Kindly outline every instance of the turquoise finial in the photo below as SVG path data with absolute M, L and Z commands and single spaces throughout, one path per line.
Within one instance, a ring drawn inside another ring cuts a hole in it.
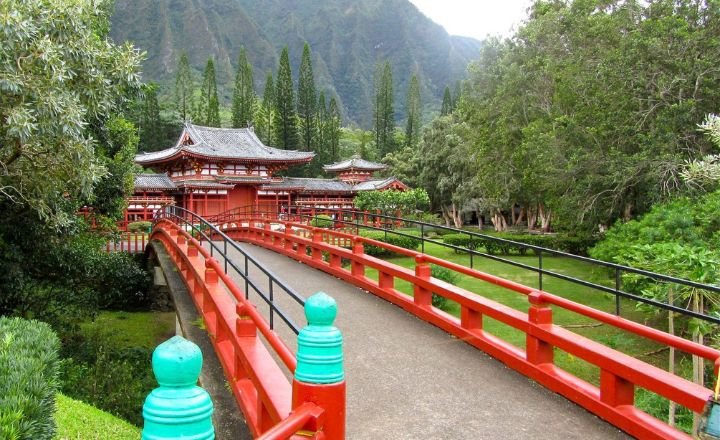
M 337 306 L 335 300 L 323 292 L 318 292 L 305 301 L 305 314 L 309 324 L 299 332 L 298 339 L 297 366 L 295 373 L 295 379 L 302 382 L 316 384 L 326 384 L 340 382 L 344 380 L 342 336 L 339 330 L 332 325 L 337 315 Z
M 213 410 L 212 402 L 207 392 L 196 385 L 202 366 L 202 353 L 197 345 L 179 336 L 175 336 L 156 347 L 152 357 L 152 368 L 160 387 L 154 389 L 146 399 L 143 408 L 144 427 L 142 433 L 142 440 L 161 440 L 183 438 L 198 440 L 211 440 L 215 438 L 211 417 Z

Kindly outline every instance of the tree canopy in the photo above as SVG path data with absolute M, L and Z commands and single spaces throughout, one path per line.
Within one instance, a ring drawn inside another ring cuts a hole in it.
M 94 187 L 108 171 L 96 154 L 97 142 L 90 127 L 102 127 L 108 116 L 125 102 L 129 93 L 140 87 L 138 70 L 142 55 L 130 45 L 115 45 L 106 38 L 107 19 L 102 2 L 59 0 L 7 0 L 0 3 L 0 27 L 4 36 L 0 39 L 0 160 L 0 200 L 3 205 L 9 203 L 27 206 L 43 216 L 63 224 L 69 221 L 72 209 L 68 210 L 68 201 L 88 199 Z

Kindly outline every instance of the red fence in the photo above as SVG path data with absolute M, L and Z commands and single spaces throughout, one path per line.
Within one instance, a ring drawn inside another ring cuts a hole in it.
M 142 232 L 121 232 L 119 238 L 109 240 L 106 244 L 106 252 L 117 252 L 138 253 L 140 254 L 145 252 L 145 248 L 148 241 L 148 237 L 146 233 Z
M 252 303 L 246 300 L 244 294 L 224 271 L 219 262 L 189 234 L 173 222 L 163 219 L 156 224 L 151 237 L 163 244 L 187 286 L 194 302 L 204 321 L 218 357 L 223 367 L 228 384 L 245 416 L 245 420 L 253 435 L 267 440 L 291 438 L 294 433 L 300 430 L 308 433 L 301 438 L 326 439 L 339 439 L 344 437 L 344 419 L 332 418 L 326 408 L 307 399 L 308 391 L 296 380 L 291 384 L 258 334 L 258 330 L 289 372 L 293 373 L 298 365 L 295 356 L 258 312 Z
M 634 406 L 636 388 L 642 388 L 666 398 L 695 412 L 702 412 L 712 392 L 706 388 L 553 324 L 553 307 L 568 310 L 656 342 L 714 362 L 716 375 L 720 366 L 720 352 L 710 348 L 565 299 L 560 297 L 463 266 L 377 241 L 341 232 L 310 227 L 306 224 L 249 217 L 241 223 L 224 225 L 223 231 L 238 241 L 246 241 L 271 249 L 329 273 L 377 295 L 497 358 L 512 368 L 557 392 L 632 435 L 641 438 L 674 439 L 691 438 L 684 433 L 651 416 Z M 432 277 L 429 263 L 436 264 L 528 297 L 528 312 L 524 313 Z M 600 371 L 600 386 L 596 386 L 569 373 L 554 363 L 554 352 L 556 348 L 598 367 Z M 525 348 L 518 347 L 483 330 L 483 320 L 485 316 L 503 323 L 526 334 Z M 413 271 L 364 254 L 364 244 L 385 248 L 399 254 L 416 258 Z M 459 303 L 461 311 L 460 319 L 432 306 L 432 293 Z M 396 278 L 413 284 L 414 296 L 410 297 L 395 289 Z M 378 281 L 364 275 L 367 267 L 378 271 Z M 349 242 L 350 250 L 329 243 Z M 343 267 L 343 261 L 350 261 L 349 267 Z

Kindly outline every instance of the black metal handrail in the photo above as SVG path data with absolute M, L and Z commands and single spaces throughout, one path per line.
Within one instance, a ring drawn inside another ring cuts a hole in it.
M 720 286 L 706 284 L 618 264 L 506 239 L 446 226 L 365 211 L 330 208 L 307 208 L 294 206 L 288 209 L 287 215 L 310 221 L 318 216 L 330 213 L 335 214 L 334 223 L 354 228 L 358 234 L 360 227 L 384 232 L 417 239 L 421 241 L 423 254 L 426 242 L 431 243 L 455 250 L 468 253 L 470 257 L 470 267 L 473 268 L 473 256 L 479 256 L 538 273 L 538 289 L 543 290 L 543 275 L 548 276 L 615 295 L 615 314 L 620 316 L 620 298 L 624 298 L 676 313 L 714 323 L 720 325 L 720 317 L 711 315 L 644 297 L 621 289 L 621 277 L 624 272 L 640 275 L 656 281 L 671 283 L 704 290 L 709 292 L 720 293 Z M 488 240 L 534 251 L 538 258 L 537 267 L 487 253 L 434 240 L 425 237 L 425 228 L 439 229 L 454 233 L 463 234 L 483 240 Z M 614 272 L 614 287 L 609 287 L 549 270 L 543 268 L 543 255 L 563 257 L 610 269 Z M 414 225 L 420 229 L 420 236 L 409 234 L 386 227 L 399 223 Z M 371 218 L 369 224 L 360 223 L 360 218 Z M 372 226 L 379 222 L 383 227 Z M 350 220 L 345 220 L 348 215 Z
M 181 227 L 190 227 L 190 230 L 196 233 L 202 244 L 203 238 L 209 244 L 211 256 L 223 256 L 225 273 L 229 275 L 228 268 L 230 268 L 243 279 L 245 287 L 244 291 L 246 299 L 249 299 L 250 288 L 268 305 L 269 309 L 268 321 L 270 328 L 274 330 L 274 314 L 276 313 L 297 336 L 301 328 L 275 302 L 275 295 L 276 287 L 278 288 L 302 307 L 305 302 L 305 298 L 241 248 L 237 243 L 218 228 L 194 212 L 175 206 L 166 206 L 157 211 L 153 219 L 153 225 L 162 219 L 174 219 Z M 250 264 L 255 268 L 260 270 L 268 279 L 267 292 L 249 277 Z M 244 261 L 242 270 L 227 255 L 229 247 L 243 255 Z M 214 238 L 222 238 L 222 245 L 220 246 Z

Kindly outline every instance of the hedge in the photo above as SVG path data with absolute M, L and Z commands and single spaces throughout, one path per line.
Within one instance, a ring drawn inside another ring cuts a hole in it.
M 530 245 L 557 250 L 578 255 L 587 255 L 587 249 L 593 245 L 596 240 L 592 237 L 586 237 L 570 236 L 562 234 L 551 235 L 506 233 L 498 236 L 500 238 Z M 531 251 L 537 253 L 537 251 L 528 248 L 519 244 L 515 244 L 489 238 L 467 235 L 469 234 L 448 234 L 443 237 L 444 243 L 473 250 L 483 247 L 488 254 L 501 254 L 506 255 L 513 253 L 524 255 Z
M 150 231 L 152 226 L 152 222 L 148 221 L 136 221 L 138 222 L 133 222 L 128 224 L 127 228 L 129 232 L 148 232 Z
M 419 236 L 407 236 L 415 234 L 403 232 L 407 235 L 400 235 L 391 231 L 387 231 L 387 237 L 385 231 L 361 231 L 360 235 L 363 237 L 379 241 L 400 247 L 412 250 L 417 250 L 421 243 Z M 367 244 L 364 244 L 364 250 L 365 254 L 375 256 L 383 256 L 392 254 L 391 250 Z
M 313 217 L 311 222 L 311 226 L 321 228 L 332 228 L 334 224 L 334 220 L 330 216 L 326 215 L 318 215 Z
M 0 317 L 0 439 L 53 439 L 56 427 L 53 417 L 55 412 L 55 397 L 59 387 L 59 361 L 58 357 L 59 341 L 56 335 L 46 323 L 13 318 Z

